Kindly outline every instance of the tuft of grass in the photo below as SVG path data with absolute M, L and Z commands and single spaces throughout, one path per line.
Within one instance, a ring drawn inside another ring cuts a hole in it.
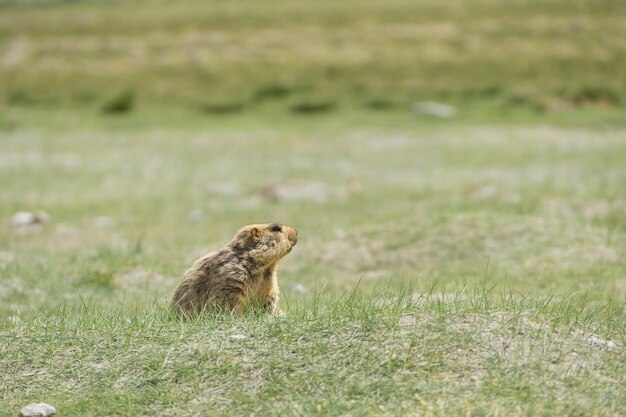
M 337 104 L 336 100 L 323 98 L 307 98 L 296 101 L 289 106 L 290 111 L 293 113 L 306 115 L 307 114 L 327 113 L 332 111 L 337 108 Z
M 584 86 L 579 88 L 573 94 L 567 95 L 576 105 L 591 105 L 595 104 L 598 105 L 617 106 L 621 104 L 622 98 L 618 92 L 604 85 L 600 85 L 596 86 Z
M 93 286 L 103 288 L 112 288 L 114 279 L 114 272 L 109 269 L 93 269 L 91 270 L 83 271 L 79 279 L 78 284 L 85 286 Z
M 295 88 L 289 85 L 280 83 L 274 83 L 265 85 L 257 89 L 254 95 L 255 101 L 278 100 L 283 99 L 289 96 L 294 92 Z
M 398 104 L 392 100 L 381 98 L 371 98 L 373 99 L 366 100 L 364 104 L 365 107 L 372 110 L 383 111 L 390 110 L 398 107 Z
M 101 107 L 101 111 L 106 114 L 124 114 L 128 113 L 132 111 L 135 105 L 135 93 L 131 90 L 125 90 L 105 102 Z

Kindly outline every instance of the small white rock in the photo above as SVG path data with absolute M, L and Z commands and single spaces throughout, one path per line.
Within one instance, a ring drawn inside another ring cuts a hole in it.
M 616 347 L 616 343 L 612 341 L 602 339 L 594 335 L 592 335 L 587 339 L 590 344 L 595 345 L 605 346 L 610 349 L 612 349 Z
M 442 103 L 432 102 L 419 102 L 412 105 L 412 111 L 417 114 L 424 115 L 432 116 L 440 118 L 453 118 L 456 114 L 456 109 L 453 107 Z
M 22 226 L 29 225 L 35 223 L 36 219 L 35 214 L 30 212 L 26 212 L 22 211 L 23 212 L 18 212 L 13 215 L 12 220 L 12 225 L 17 226 Z
M 298 283 L 291 285 L 291 291 L 300 294 L 307 294 L 308 292 L 307 288 L 303 285 L 299 283 Z
M 50 416 L 56 413 L 56 409 L 52 406 L 45 403 L 35 403 L 24 407 L 20 410 L 22 417 L 45 417 Z
M 35 212 L 21 211 L 14 214 L 12 218 L 12 226 L 25 226 L 39 224 L 44 224 L 50 222 L 50 215 L 43 210 L 39 210 Z
M 238 340 L 242 340 L 246 339 L 246 336 L 244 335 L 238 334 L 234 334 L 230 336 L 232 338 L 230 339 Z

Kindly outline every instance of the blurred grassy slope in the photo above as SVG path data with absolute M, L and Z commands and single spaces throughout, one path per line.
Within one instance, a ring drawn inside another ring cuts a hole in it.
M 524 107 L 543 112 L 582 107 L 623 107 L 626 87 L 626 2 L 618 0 L 482 1 L 391 0 L 383 2 L 367 0 L 300 2 L 273 0 L 262 3 L 246 0 L 234 2 L 207 1 L 49 2 L 25 5 L 19 2 L 0 2 L 0 106 L 99 106 L 117 92 L 130 91 L 139 102 L 169 104 L 214 112 L 231 112 L 276 102 L 281 109 L 323 109 L 341 105 L 389 109 L 408 106 L 415 99 L 437 99 L 453 102 L 496 101 L 498 105 Z

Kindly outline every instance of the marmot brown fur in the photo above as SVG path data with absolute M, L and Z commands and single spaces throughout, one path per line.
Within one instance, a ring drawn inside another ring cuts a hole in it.
M 241 228 L 230 242 L 219 251 L 210 253 L 194 262 L 177 287 L 171 299 L 171 306 L 182 316 L 194 316 L 206 309 L 230 312 L 240 315 L 248 308 L 262 308 L 275 314 L 283 315 L 277 307 L 279 289 L 277 279 L 277 262 L 289 253 L 297 241 L 297 232 L 293 227 L 273 223 L 251 225 Z

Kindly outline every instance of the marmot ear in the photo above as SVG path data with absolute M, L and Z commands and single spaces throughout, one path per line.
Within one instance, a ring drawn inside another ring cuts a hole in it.
M 256 227 L 254 227 L 250 229 L 250 234 L 255 240 L 258 239 L 261 233 L 259 229 Z

